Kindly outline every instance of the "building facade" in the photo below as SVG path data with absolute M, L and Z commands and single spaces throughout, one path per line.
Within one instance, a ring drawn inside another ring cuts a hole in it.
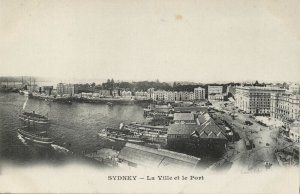
M 275 94 L 271 94 L 271 106 L 270 113 L 271 117 L 282 120 L 283 122 L 288 123 L 293 121 L 294 120 L 299 120 L 300 118 L 300 95 L 286 94 L 279 94 L 273 93 Z
M 73 96 L 74 94 L 74 86 L 75 85 L 71 84 L 58 83 L 57 86 L 56 90 L 58 95 L 62 96 L 64 95 Z
M 135 94 L 135 99 L 138 100 L 146 100 L 151 98 L 149 97 L 148 99 L 148 93 L 143 91 L 139 91 L 135 92 L 134 96 Z
M 204 88 L 198 87 L 199 88 L 194 88 L 194 96 L 195 100 L 200 100 L 205 99 L 205 89 Z
M 271 94 L 276 93 L 284 93 L 285 91 L 284 89 L 276 88 L 263 87 L 259 87 L 253 86 L 245 87 L 237 86 L 236 89 L 235 93 L 236 105 L 239 109 L 245 111 L 246 113 L 257 114 L 264 114 L 268 115 L 270 114 L 271 104 Z
M 300 85 L 298 84 L 292 83 L 294 84 L 290 84 L 289 87 L 289 91 L 294 94 L 300 94 Z
M 209 85 L 208 88 L 208 95 L 213 94 L 222 94 L 223 92 L 223 86 L 217 86 Z
M 211 101 L 224 101 L 224 94 L 212 94 L 208 95 L 208 100 Z
M 299 143 L 300 141 L 300 133 L 299 135 L 300 129 L 300 124 L 299 122 L 296 122 L 292 123 L 289 127 L 289 136 L 291 140 L 297 143 Z
M 121 96 L 124 97 L 131 97 L 132 96 L 132 92 L 130 91 L 123 90 L 122 92 L 121 90 Z

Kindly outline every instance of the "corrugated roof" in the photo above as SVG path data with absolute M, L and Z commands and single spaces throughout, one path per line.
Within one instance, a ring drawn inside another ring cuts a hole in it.
M 207 113 L 199 116 L 198 115 L 198 119 L 200 119 L 200 125 L 193 125 L 177 124 L 173 124 L 169 126 L 168 131 L 168 135 L 178 135 L 176 134 L 181 135 L 187 134 L 185 135 L 190 135 L 195 131 L 197 131 L 199 134 L 200 138 L 215 138 L 226 139 L 225 135 L 225 127 L 224 129 L 220 127 L 215 123 L 213 119 L 211 119 Z
M 126 143 L 125 147 L 121 150 L 118 156 L 120 159 L 134 163 L 138 165 L 147 167 L 164 168 L 171 168 L 175 167 L 186 168 L 194 168 L 200 160 L 200 159 L 195 157 L 184 154 L 179 153 L 161 149 L 155 149 L 139 145 L 128 143 Z
M 194 118 L 194 114 L 190 113 L 174 113 L 174 117 L 173 120 L 176 121 L 188 121 L 195 120 Z
M 208 108 L 206 107 L 199 107 L 191 106 L 189 107 L 174 107 L 174 111 L 177 112 L 193 112 L 191 111 L 197 112 L 201 111 L 206 112 L 208 111 Z

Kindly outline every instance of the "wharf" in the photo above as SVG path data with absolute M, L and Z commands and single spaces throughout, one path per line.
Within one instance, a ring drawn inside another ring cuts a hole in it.
M 118 151 L 111 149 L 107 148 L 103 148 L 95 152 L 87 154 L 85 156 L 98 162 L 103 163 L 109 166 L 117 166 L 117 160 L 116 160 L 119 153 Z

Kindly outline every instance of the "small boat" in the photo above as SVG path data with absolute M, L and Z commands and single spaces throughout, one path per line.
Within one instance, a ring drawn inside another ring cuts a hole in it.
M 98 133 L 99 137 L 106 139 L 107 139 L 114 142 L 115 141 L 127 142 L 134 143 L 144 143 L 144 142 L 141 137 L 141 134 L 134 133 L 127 130 L 123 130 L 110 128 L 107 128 L 103 129 Z
M 45 137 L 45 133 L 41 133 L 37 134 L 38 133 L 32 133 L 34 132 L 30 131 L 28 127 L 22 127 L 24 128 L 19 128 L 17 131 L 18 134 L 21 135 L 22 138 L 26 140 L 24 141 L 30 141 L 28 142 L 35 143 L 41 145 L 52 145 L 50 144 L 54 143 L 53 139 L 48 137 Z
M 108 107 L 109 106 L 113 106 L 113 103 L 109 102 L 107 102 Z
M 31 112 L 22 112 L 19 116 L 20 119 L 24 121 L 35 122 L 35 123 L 44 124 L 49 123 L 49 121 L 47 117 L 39 114 L 35 113 L 35 111 Z

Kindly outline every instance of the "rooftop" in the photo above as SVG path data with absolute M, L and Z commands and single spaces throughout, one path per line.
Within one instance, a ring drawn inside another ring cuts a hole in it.
M 201 112 L 199 111 L 207 112 L 208 110 L 208 108 L 206 107 L 188 106 L 190 107 L 174 107 L 174 111 L 177 112 Z
M 168 131 L 168 135 L 173 134 L 184 135 L 190 135 L 195 132 L 197 132 L 198 133 L 200 138 L 211 138 L 226 139 L 225 134 L 225 128 L 223 129 L 217 125 L 214 121 L 208 114 L 209 113 L 205 113 L 198 116 L 198 117 L 200 124 L 201 125 L 190 125 L 178 124 L 174 124 L 170 125 Z
M 125 147 L 121 150 L 117 158 L 134 163 L 141 166 L 153 168 L 162 168 L 167 169 L 165 168 L 188 169 L 192 169 L 197 165 L 200 160 L 200 158 L 195 157 L 184 154 L 179 153 L 161 149 L 156 149 L 143 146 L 129 143 L 126 143 Z
M 191 121 L 195 120 L 194 118 L 194 114 L 190 113 L 174 113 L 174 119 L 172 120 L 177 121 Z
M 236 86 L 236 89 L 240 89 L 251 90 L 260 90 L 275 91 L 284 91 L 286 90 L 281 88 L 275 87 L 267 87 L 251 86 Z

